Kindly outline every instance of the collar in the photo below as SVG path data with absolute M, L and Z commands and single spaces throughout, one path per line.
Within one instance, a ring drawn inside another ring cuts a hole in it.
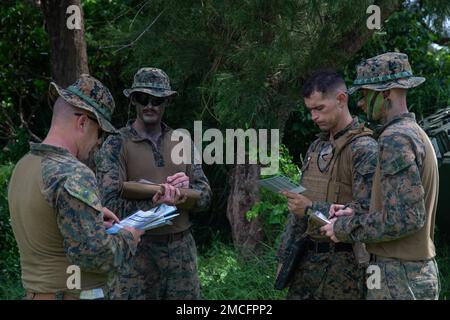
M 30 142 L 30 152 L 33 154 L 38 155 L 42 155 L 58 156 L 67 158 L 68 157 L 78 161 L 67 149 L 60 147 L 47 144 Z
M 148 139 L 139 135 L 139 133 L 133 128 L 132 124 L 134 123 L 135 119 L 132 119 L 128 121 L 126 127 L 127 131 L 131 134 L 131 140 L 137 142 L 143 141 L 147 141 Z M 161 138 L 170 131 L 172 130 L 170 127 L 163 122 L 161 122 L 161 134 L 160 138 Z
M 404 120 L 416 122 L 416 118 L 414 113 L 404 113 L 395 116 L 389 121 L 386 124 L 382 125 L 376 129 L 375 128 L 374 134 L 376 138 L 378 138 L 386 128 L 397 122 Z
M 347 126 L 339 131 L 333 136 L 333 140 L 335 140 L 342 136 L 347 132 L 350 130 L 355 129 L 357 129 L 359 126 L 359 121 L 357 117 L 353 117 L 353 119 L 351 123 Z M 321 140 L 326 141 L 330 140 L 330 133 L 329 131 L 325 131 L 318 134 L 317 137 Z

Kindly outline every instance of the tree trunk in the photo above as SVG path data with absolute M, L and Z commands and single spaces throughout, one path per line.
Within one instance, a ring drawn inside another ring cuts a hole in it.
M 47 31 L 49 35 L 51 56 L 51 67 L 52 77 L 57 84 L 65 87 L 73 83 L 83 73 L 89 73 L 86 46 L 84 32 L 83 11 L 81 5 L 80 0 L 42 0 L 41 5 L 45 20 Z M 81 14 L 80 21 L 80 29 L 69 29 L 67 26 L 67 20 L 72 16 L 72 12 L 66 14 L 67 8 L 72 5 L 77 5 Z
M 261 247 L 261 242 L 264 236 L 261 218 L 257 217 L 249 221 L 246 218 L 246 214 L 259 198 L 259 193 L 257 184 L 260 174 L 260 167 L 257 165 L 244 164 L 242 165 L 235 165 L 231 172 L 230 181 L 231 188 L 228 200 L 227 211 L 227 216 L 232 228 L 232 237 L 235 246 L 244 257 L 258 252 Z

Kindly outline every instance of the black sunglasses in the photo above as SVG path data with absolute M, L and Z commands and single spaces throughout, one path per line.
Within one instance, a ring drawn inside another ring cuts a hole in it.
M 149 94 L 138 92 L 139 93 L 134 93 L 135 100 L 140 104 L 144 106 L 146 106 L 150 104 L 150 102 L 152 106 L 157 107 L 164 103 L 167 99 L 163 97 L 156 97 Z
M 88 118 L 98 124 L 98 139 L 101 139 L 103 134 L 103 130 L 102 130 L 100 125 L 97 119 L 87 114 L 81 113 L 74 113 L 74 115 L 79 116 L 77 117 L 85 115 Z

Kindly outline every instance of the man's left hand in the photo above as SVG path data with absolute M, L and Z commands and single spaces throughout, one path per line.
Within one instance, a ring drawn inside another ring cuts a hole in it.
M 120 223 L 120 219 L 111 211 L 108 208 L 104 207 L 102 208 L 103 218 L 103 224 L 105 228 L 106 229 L 111 228 L 114 223 Z
M 188 176 L 183 172 L 179 172 L 175 174 L 167 177 L 167 183 L 171 185 L 176 188 L 189 188 L 189 176 Z
M 301 217 L 303 216 L 305 212 L 305 208 L 312 205 L 312 201 L 306 197 L 300 194 L 288 191 L 281 191 L 280 193 L 288 198 L 288 206 L 289 212 L 290 212 L 297 215 Z
M 326 236 L 330 238 L 334 243 L 340 242 L 336 237 L 334 233 L 334 224 L 337 219 L 338 218 L 332 218 L 334 219 L 330 219 L 330 223 L 325 225 L 326 226 L 322 226 L 320 229 L 321 234 Z

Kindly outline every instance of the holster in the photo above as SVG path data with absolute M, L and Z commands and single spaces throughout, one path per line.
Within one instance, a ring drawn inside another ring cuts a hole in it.
M 292 279 L 293 275 L 298 267 L 298 266 L 306 254 L 308 249 L 308 243 L 311 241 L 306 233 L 299 238 L 300 239 L 295 240 L 290 248 L 288 253 L 281 263 L 281 268 L 279 272 L 275 281 L 275 289 L 280 290 L 287 288 Z

